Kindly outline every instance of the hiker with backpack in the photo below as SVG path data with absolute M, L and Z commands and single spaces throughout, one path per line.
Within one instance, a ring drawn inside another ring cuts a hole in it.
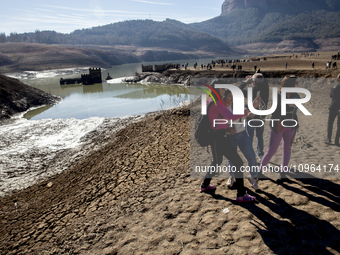
M 222 124 L 214 127 L 214 120 L 217 119 L 236 120 L 248 115 L 249 110 L 244 110 L 244 115 L 233 115 L 233 113 L 219 101 L 217 95 L 211 93 L 215 100 L 209 97 L 207 104 L 207 115 L 209 119 L 210 127 L 212 133 L 210 143 L 213 159 L 210 167 L 217 167 L 223 162 L 223 155 L 230 160 L 236 170 L 235 175 L 236 179 L 234 186 L 237 190 L 237 195 L 236 202 L 253 202 L 256 198 L 246 193 L 246 188 L 244 187 L 243 176 L 241 169 L 243 162 L 237 151 L 230 142 L 229 135 L 227 134 L 228 124 Z M 200 192 L 208 192 L 215 191 L 216 187 L 215 185 L 210 185 L 211 180 L 215 172 L 207 171 L 204 179 L 201 185 Z M 224 97 L 225 89 L 216 89 L 216 91 L 219 95 L 221 99 Z M 259 103 L 259 98 L 254 99 L 254 108 L 258 107 Z M 214 80 L 210 86 L 214 88 L 217 83 L 224 83 Z

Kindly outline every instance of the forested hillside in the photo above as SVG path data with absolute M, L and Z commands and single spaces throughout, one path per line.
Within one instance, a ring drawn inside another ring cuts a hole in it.
M 37 31 L 34 33 L 22 33 L 24 34 L 11 33 L 8 37 L 1 36 L 3 42 L 24 42 L 35 43 L 56 44 L 87 45 L 85 44 L 96 45 L 131 45 L 145 47 L 155 47 L 175 49 L 190 51 L 200 50 L 224 53 L 231 53 L 231 49 L 218 38 L 210 35 L 204 32 L 198 31 L 185 24 L 175 20 L 168 19 L 162 22 L 158 22 L 150 20 L 136 20 L 120 22 L 88 29 L 77 30 L 69 34 L 57 33 L 53 31 Z

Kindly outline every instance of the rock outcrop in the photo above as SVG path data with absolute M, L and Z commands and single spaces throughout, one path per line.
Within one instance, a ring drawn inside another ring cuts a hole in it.
M 24 112 L 33 107 L 36 107 L 44 105 L 52 105 L 57 103 L 61 101 L 61 97 L 54 96 L 35 88 L 29 86 L 23 83 L 16 79 L 11 78 L 0 74 L 0 120 L 7 119 L 14 115 L 18 113 Z
M 227 14 L 235 10 L 240 9 L 245 9 L 252 8 L 256 7 L 261 8 L 268 12 L 280 12 L 278 13 L 284 12 L 292 14 L 297 14 L 302 13 L 308 11 L 313 11 L 324 10 L 333 12 L 339 10 L 340 6 L 340 0 L 225 0 L 222 6 L 222 15 Z
M 225 0 L 225 1 L 222 6 L 222 15 L 225 14 L 226 14 L 234 10 L 242 8 L 243 9 L 245 9 L 255 7 L 259 7 L 265 9 L 267 9 L 268 8 L 266 0 Z

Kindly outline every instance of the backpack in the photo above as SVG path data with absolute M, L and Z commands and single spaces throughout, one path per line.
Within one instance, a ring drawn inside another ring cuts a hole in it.
M 199 144 L 202 147 L 204 147 L 209 146 L 212 140 L 212 135 L 213 133 L 210 127 L 210 121 L 208 115 L 203 115 L 201 113 L 198 119 L 195 124 L 195 131 L 194 135 L 196 140 Z M 210 102 L 207 107 L 207 114 L 209 110 L 213 103 L 214 102 Z

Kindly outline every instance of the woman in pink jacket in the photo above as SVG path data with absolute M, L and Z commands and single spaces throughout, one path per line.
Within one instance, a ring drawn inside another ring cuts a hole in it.
M 230 160 L 236 170 L 235 174 L 236 180 L 234 186 L 237 190 L 237 195 L 236 202 L 253 202 L 256 198 L 247 194 L 244 185 L 243 178 L 243 174 L 240 170 L 243 165 L 243 162 L 236 150 L 230 142 L 228 132 L 227 133 L 228 125 L 226 124 L 218 125 L 215 127 L 213 127 L 214 119 L 236 120 L 243 117 L 248 115 L 249 110 L 244 110 L 244 115 L 233 115 L 233 113 L 218 100 L 216 95 L 213 92 L 212 95 L 216 97 L 216 104 L 212 103 L 208 111 L 208 115 L 213 133 L 213 137 L 210 145 L 212 150 L 213 160 L 209 167 L 217 167 L 223 162 L 223 155 Z M 213 172 L 207 171 L 206 175 L 201 185 L 201 192 L 205 192 L 214 191 L 217 187 L 214 185 L 210 185 L 211 180 L 214 174 Z M 224 95 L 225 89 L 216 89 L 221 99 Z M 254 99 L 254 108 L 258 107 L 259 103 L 259 98 Z M 213 81 L 211 86 L 215 88 L 215 84 L 219 81 Z M 208 105 L 214 99 L 210 98 L 207 103 Z

